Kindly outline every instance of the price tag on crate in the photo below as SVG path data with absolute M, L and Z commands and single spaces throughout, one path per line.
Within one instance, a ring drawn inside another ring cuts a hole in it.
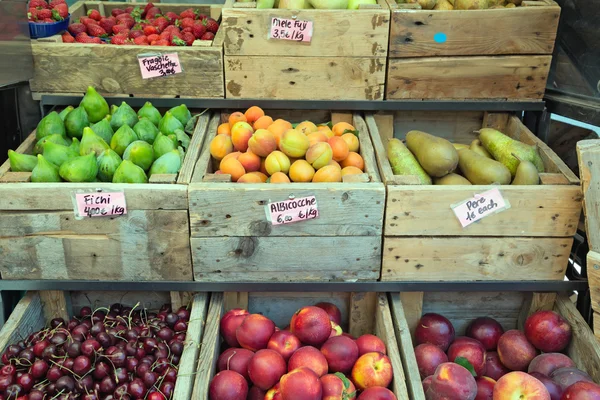
M 77 192 L 73 193 L 72 198 L 74 206 L 74 211 L 76 219 L 80 219 L 96 217 L 122 216 L 127 214 L 127 207 L 124 191 L 105 192 L 101 191 L 95 191 L 93 192 Z
M 270 39 L 286 40 L 311 43 L 313 32 L 313 21 L 304 21 L 293 19 L 289 19 L 273 17 L 271 20 L 271 27 L 269 35 Z
M 510 208 L 510 204 L 503 197 L 498 188 L 495 188 L 488 191 L 484 192 L 462 202 L 451 206 L 452 209 L 462 226 L 464 228 L 473 223 L 485 217 Z
M 138 60 L 142 77 L 143 79 L 147 79 L 175 75 L 183 72 L 183 70 L 177 53 L 166 53 L 164 54 L 158 53 L 152 54 L 142 54 L 138 55 Z
M 267 219 L 274 225 L 280 225 L 309 220 L 317 218 L 319 215 L 317 202 L 315 196 L 307 196 L 309 197 L 297 198 L 291 198 L 287 200 L 276 202 L 269 202 L 265 208 Z

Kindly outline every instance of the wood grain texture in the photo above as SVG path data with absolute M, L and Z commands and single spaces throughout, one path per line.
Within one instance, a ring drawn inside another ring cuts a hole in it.
M 0 220 L 0 270 L 3 279 L 72 279 L 141 281 L 156 280 L 192 280 L 188 217 L 186 210 L 176 211 L 161 210 L 153 211 L 141 211 L 131 210 L 126 217 L 74 220 L 72 211 L 36 213 L 2 213 Z
M 600 313 L 600 253 L 593 251 L 589 251 L 587 257 L 587 272 L 590 291 L 591 300 L 591 304 L 592 308 L 595 312 Z M 600 336 L 600 330 L 596 332 Z
M 365 334 L 373 332 L 375 328 L 375 321 L 372 317 L 377 310 L 379 298 L 375 292 L 357 292 L 350 295 L 350 313 L 348 333 L 357 338 Z
M 29 334 L 40 330 L 45 327 L 45 322 L 41 300 L 38 292 L 32 291 L 28 291 L 25 295 L 18 303 L 12 312 L 0 331 L 0 350 L 3 353 L 8 346 L 18 341 L 26 339 Z
M 223 20 L 220 30 L 224 30 L 224 50 L 226 56 L 254 56 L 261 55 L 274 57 L 269 59 L 269 64 L 276 60 L 275 56 L 308 57 L 306 56 L 324 57 L 328 60 L 332 57 L 386 57 L 388 50 L 390 13 L 384 0 L 378 0 L 381 9 L 357 10 L 300 10 L 231 8 L 232 2 L 226 3 L 223 12 Z M 310 43 L 299 43 L 291 41 L 269 39 L 272 17 L 313 21 L 313 35 Z
M 211 237 L 191 239 L 192 252 L 195 280 L 212 282 L 227 281 L 231 282 L 250 281 L 280 282 L 285 281 L 337 281 L 378 280 L 380 273 L 381 251 L 381 238 L 377 236 L 299 237 Z M 314 265 L 306 264 L 313 259 Z
M 170 292 L 142 291 L 70 291 L 66 297 L 70 306 L 69 312 L 73 315 L 77 315 L 83 307 L 89 307 L 93 310 L 103 307 L 107 307 L 116 302 L 132 307 L 136 307 L 136 309 L 143 308 L 154 311 L 158 311 L 162 305 L 170 303 Z
M 382 281 L 404 280 L 427 281 L 462 280 L 476 281 L 481 280 L 563 280 L 573 240 L 572 238 L 533 238 L 487 237 L 439 238 L 435 237 L 407 238 L 385 237 L 382 268 Z
M 182 165 L 177 178 L 177 183 L 182 184 L 189 184 L 191 181 L 194 169 L 201 152 L 210 118 L 210 113 L 205 113 L 199 116 L 199 117 L 195 127 Z
M 386 99 L 512 99 L 516 100 L 541 99 L 544 93 L 552 56 L 474 56 L 472 57 L 433 57 L 429 58 L 389 59 L 386 87 Z
M 45 324 L 50 325 L 51 320 L 54 318 L 61 318 L 65 321 L 70 321 L 70 316 L 67 310 L 67 299 L 64 291 L 40 291 L 39 294 L 42 303 L 43 313 L 45 317 Z M 66 326 L 62 327 L 66 329 Z
M 386 57 L 304 57 L 278 56 L 274 58 L 267 56 L 224 56 L 226 98 L 288 99 L 327 100 L 383 100 L 385 79 Z
M 523 330 L 525 322 L 528 316 L 538 311 L 545 311 L 552 310 L 557 298 L 557 294 L 553 292 L 547 293 L 531 293 L 531 295 L 526 297 L 525 301 L 523 303 L 519 317 L 517 323 L 518 329 Z
M 600 252 L 600 151 L 600 140 L 585 140 L 577 143 L 577 150 L 579 162 L 579 167 L 582 191 L 584 196 L 584 210 L 587 238 L 590 250 Z
M 451 207 L 470 198 L 475 194 L 489 190 L 491 186 L 463 186 L 408 185 L 388 187 L 387 209 L 385 223 L 385 234 L 391 236 L 511 236 L 562 237 L 573 236 L 576 232 L 581 210 L 581 189 L 576 185 L 532 186 L 514 186 L 506 185 L 499 188 L 504 199 L 510 203 L 510 208 L 487 217 L 465 228 L 461 226 Z
M 352 117 L 352 121 L 351 123 L 358 132 L 359 146 L 359 151 L 364 161 L 364 171 L 368 176 L 370 182 L 381 182 L 381 178 L 378 170 L 377 163 L 375 159 L 374 149 L 368 133 L 368 129 L 364 118 L 358 113 L 354 113 Z M 332 116 L 332 122 L 333 120 L 333 114 Z
M 423 304 L 424 292 L 401 292 L 400 295 L 400 299 L 402 302 L 403 310 L 409 330 L 413 333 L 420 319 L 422 314 Z
M 393 9 L 390 27 L 390 57 L 397 58 L 443 56 L 543 54 L 552 54 L 557 33 L 560 11 L 559 5 L 553 2 L 552 6 L 526 7 L 519 7 L 515 9 L 491 9 L 474 12 L 470 10 L 413 10 Z M 434 40 L 435 33 L 446 33 L 446 41 L 439 43 Z
M 224 307 L 225 313 L 235 308 L 248 309 L 248 300 L 249 292 L 223 292 L 224 301 Z

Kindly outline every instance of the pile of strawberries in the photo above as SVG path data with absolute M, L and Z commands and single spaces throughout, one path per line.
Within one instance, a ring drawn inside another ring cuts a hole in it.
M 125 9 L 113 9 L 110 16 L 102 16 L 98 10 L 89 10 L 87 17 L 81 17 L 78 23 L 72 23 L 62 37 L 64 43 L 106 43 L 120 45 L 184 46 L 191 46 L 195 40 L 213 40 L 219 28 L 218 21 L 191 8 L 187 9 L 179 14 L 172 12 L 164 13 L 152 3 L 148 3 L 144 8 L 130 6 Z
M 30 22 L 41 23 L 52 23 L 63 20 L 68 17 L 69 13 L 68 6 L 65 0 L 52 0 L 49 4 L 44 0 L 31 0 L 29 4 L 28 13 L 28 19 Z

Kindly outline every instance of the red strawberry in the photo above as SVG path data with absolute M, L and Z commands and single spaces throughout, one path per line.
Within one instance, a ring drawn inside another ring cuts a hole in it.
M 148 35 L 147 38 L 148 42 L 151 43 L 160 39 L 160 36 L 157 34 L 150 34 L 152 35 Z
M 116 20 L 119 24 L 122 21 L 126 20 L 130 20 L 134 21 L 134 20 L 132 16 L 128 14 L 121 14 L 117 16 L 116 15 Z
M 108 37 L 108 35 L 106 31 L 101 27 L 98 25 L 95 25 L 91 24 L 87 26 L 87 32 L 89 36 L 96 37 Z
M 212 18 L 208 18 L 207 20 L 203 21 L 205 24 L 208 32 L 212 32 L 212 33 L 216 34 L 219 28 L 219 25 L 217 21 Z
M 150 25 L 146 25 L 143 29 L 143 33 L 147 36 L 149 36 L 153 34 L 157 34 L 158 32 L 157 28 L 154 26 Z
M 153 19 L 162 14 L 161 9 L 157 7 L 153 7 L 147 10 L 145 18 L 148 19 Z
M 177 46 L 186 46 L 186 42 L 182 39 L 174 36 L 171 41 L 172 45 Z
M 44 0 L 31 0 L 29 4 L 29 8 L 44 9 L 48 9 L 49 7 L 48 3 Z
M 122 45 L 126 44 L 128 40 L 127 36 L 126 36 L 122 34 L 117 34 L 111 38 L 111 44 L 118 45 Z
M 193 33 L 189 32 L 186 32 L 182 34 L 182 37 L 185 42 L 186 42 L 187 46 L 192 46 L 194 41 L 196 39 Z
M 102 16 L 98 10 L 89 10 L 87 14 L 89 18 L 91 18 L 97 21 L 100 21 L 102 18 Z
M 189 28 L 185 28 L 181 30 L 182 35 L 184 33 L 192 33 L 193 35 L 193 31 L 191 27 L 187 27 Z
M 52 23 L 57 22 L 52 18 L 46 18 L 44 19 L 40 22 L 48 23 Z
M 112 30 L 113 34 L 117 35 L 118 34 L 127 34 L 127 36 L 129 32 L 129 28 L 127 26 L 123 25 L 114 25 L 112 28 Z
M 200 22 L 196 22 L 192 28 L 192 31 L 194 35 L 197 39 L 200 39 L 207 31 L 206 26 Z
M 126 12 L 124 13 L 131 14 L 134 9 L 134 7 L 132 6 L 128 6 L 124 11 Z
M 53 9 L 54 10 L 59 14 L 60 19 L 64 19 L 68 17 L 69 13 L 67 4 L 62 3 L 54 6 Z
M 29 20 L 33 21 L 37 20 L 37 14 L 38 10 L 35 8 L 29 8 L 28 12 L 28 16 Z
M 152 25 L 156 27 L 159 33 L 163 31 L 169 26 L 169 22 L 163 17 L 158 17 L 160 18 L 156 18 L 152 23 Z
M 90 43 L 91 39 L 85 32 L 84 32 L 77 34 L 75 38 L 75 41 L 79 43 Z
M 119 24 L 127 26 L 129 30 L 135 26 L 135 22 L 133 19 L 129 18 L 123 18 L 119 20 L 117 17 L 117 24 Z M 127 14 L 122 14 L 125 15 Z
M 170 44 L 172 37 L 172 32 L 168 31 L 164 31 L 166 32 L 163 32 L 159 35 L 160 39 L 158 40 L 165 40 L 169 42 Z
M 74 43 L 75 41 L 75 39 L 70 33 L 66 32 L 62 34 L 62 39 L 63 43 Z
M 37 19 L 39 20 L 43 20 L 47 18 L 52 18 L 52 11 L 48 9 L 41 9 L 37 11 Z
M 98 21 L 95 20 L 88 17 L 80 17 L 80 22 L 87 26 L 88 25 L 93 24 L 98 25 Z
M 138 29 L 134 29 L 129 33 L 129 37 L 130 39 L 134 39 L 138 37 L 145 36 L 143 31 Z
M 151 2 L 150 2 L 145 5 L 142 15 L 146 15 L 147 11 L 153 7 L 154 7 L 154 4 Z
M 117 17 L 117 16 L 125 13 L 125 11 L 121 9 L 117 8 L 116 8 L 112 10 L 111 13 L 112 16 Z
M 68 31 L 72 34 L 70 35 L 76 36 L 80 33 L 85 32 L 87 32 L 87 28 L 84 24 L 80 23 L 74 23 L 68 26 Z
M 189 8 L 180 13 L 179 18 L 180 16 L 180 19 L 190 18 L 192 19 L 196 19 L 197 14 L 196 13 L 192 8 Z
M 188 17 L 181 19 L 179 22 L 179 27 L 183 29 L 187 28 L 188 27 L 192 27 L 194 24 L 195 20 L 193 18 L 189 18 Z
M 50 7 L 52 8 L 58 4 L 66 4 L 66 0 L 52 0 L 49 4 Z
M 102 18 L 99 22 L 99 26 L 103 28 L 107 33 L 110 32 L 112 33 L 112 29 L 116 24 L 117 23 L 113 20 L 109 18 Z
M 179 19 L 179 15 L 173 12 L 167 12 L 165 15 L 166 18 L 171 22 L 177 21 Z
M 151 43 L 151 45 L 156 46 L 168 46 L 170 45 L 169 41 L 162 39 L 155 41 Z
M 213 40 L 215 36 L 214 33 L 210 32 L 207 32 L 199 39 L 204 40 Z
M 149 45 L 147 38 L 148 37 L 143 35 L 136 38 L 134 38 L 134 44 L 137 45 Z
M 179 28 L 173 25 L 171 25 L 167 26 L 164 30 L 165 31 L 176 32 L 180 32 Z
M 199 14 L 198 16 L 198 20 L 202 21 L 208 18 L 208 16 L 204 14 Z

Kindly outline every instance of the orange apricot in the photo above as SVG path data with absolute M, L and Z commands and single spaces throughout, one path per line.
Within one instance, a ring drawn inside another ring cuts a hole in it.
M 289 121 L 281 119 L 278 119 L 274 121 L 274 123 L 278 123 L 282 124 L 286 127 L 286 131 L 288 129 L 292 129 L 293 127 L 291 123 Z
M 229 116 L 228 121 L 231 127 L 237 122 L 247 122 L 246 118 L 244 114 L 240 112 L 234 112 Z
M 342 178 L 341 170 L 336 167 L 332 165 L 333 166 L 325 166 L 321 168 L 315 173 L 313 177 L 312 182 L 341 182 Z
M 269 154 L 277 149 L 277 144 L 275 139 L 273 135 L 270 131 L 263 129 L 259 129 L 253 134 L 248 143 L 249 149 L 255 154 L 261 157 L 267 157 Z
M 317 170 L 322 167 L 327 166 L 332 159 L 332 154 L 333 154 L 331 146 L 327 143 L 319 142 L 309 148 L 306 154 L 306 161 L 310 163 Z
M 328 165 L 332 165 L 341 170 L 342 169 L 339 163 L 334 160 L 331 160 Z
M 288 156 L 291 157 L 299 158 L 304 156 L 310 145 L 309 139 L 305 135 L 298 131 L 293 129 L 290 129 L 283 134 L 280 141 L 279 149 Z
M 319 131 L 308 134 L 307 137 L 309 140 L 310 146 L 312 146 L 317 143 L 320 142 L 327 142 L 329 138 L 322 132 L 317 132 Z
M 362 157 L 358 153 L 354 152 L 349 152 L 348 155 L 340 164 L 342 168 L 353 166 L 363 171 L 364 171 L 364 161 Z
M 220 164 L 220 170 L 225 174 L 230 174 L 232 178 L 232 181 L 237 182 L 239 178 L 243 176 L 246 172 L 243 166 L 238 160 L 233 158 L 229 158 Z
M 347 157 L 349 153 L 349 149 L 347 144 L 342 138 L 338 136 L 335 136 L 327 140 L 333 151 L 333 160 L 334 160 L 339 162 L 343 160 Z
M 263 129 L 268 129 L 269 126 L 273 124 L 273 119 L 269 116 L 263 116 L 254 122 L 253 126 L 254 130 Z
M 351 133 L 346 133 L 341 136 L 341 137 L 347 144 L 350 152 L 358 152 L 360 147 L 359 140 L 357 136 Z
M 231 153 L 230 153 L 225 156 L 221 161 L 222 162 L 227 159 L 232 158 L 238 159 L 239 157 L 242 153 L 238 151 L 236 151 Z
M 239 151 L 244 152 L 248 149 L 248 142 L 253 135 L 254 131 L 250 124 L 246 122 L 236 122 L 231 129 L 231 136 L 233 145 L 235 150 Z
M 217 135 L 212 139 L 210 146 L 210 153 L 215 159 L 220 160 L 228 154 L 233 151 L 233 144 L 230 136 L 226 135 Z
M 254 175 L 260 178 L 261 182 L 261 183 L 265 183 L 267 181 L 268 177 L 267 175 L 259 171 L 253 171 L 255 172 L 251 172 L 248 174 Z
M 333 132 L 335 136 L 341 136 L 345 133 L 348 133 L 345 131 L 355 131 L 356 129 L 351 124 L 344 122 L 340 122 L 332 126 L 332 132 Z
M 251 106 L 244 114 L 247 122 L 252 123 L 256 121 L 265 115 L 264 111 L 259 107 L 255 106 Z
M 249 150 L 246 152 L 241 154 L 238 159 L 244 168 L 246 172 L 250 172 L 259 171 L 260 167 L 261 161 L 260 157 Z
M 271 174 L 270 180 L 269 182 L 274 184 L 279 183 L 290 183 L 290 181 L 289 177 L 285 174 L 281 172 L 277 172 L 272 175 Z
M 317 126 L 313 123 L 309 121 L 304 121 L 297 125 L 295 129 L 300 132 L 305 134 L 306 135 L 317 131 Z
M 362 174 L 364 172 L 361 170 L 353 166 L 347 166 L 341 170 L 341 173 L 342 177 L 348 175 Z
M 217 132 L 217 134 L 222 134 L 231 135 L 231 127 L 229 123 L 223 123 L 219 125 Z
M 239 183 L 263 183 L 263 182 L 260 177 L 256 175 L 253 173 L 247 173 L 243 175 L 236 181 Z
M 305 160 L 296 160 L 290 167 L 289 171 L 289 175 L 290 179 L 294 182 L 310 182 L 313 178 L 315 171 L 313 167 Z
M 266 175 L 268 175 L 268 172 L 266 168 L 266 160 L 265 158 L 261 158 L 260 172 Z
M 288 173 L 290 166 L 290 161 L 288 157 L 284 153 L 280 151 L 274 151 L 266 157 L 265 163 L 265 167 L 269 175 L 272 175 L 278 172 Z

